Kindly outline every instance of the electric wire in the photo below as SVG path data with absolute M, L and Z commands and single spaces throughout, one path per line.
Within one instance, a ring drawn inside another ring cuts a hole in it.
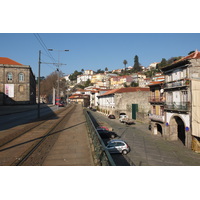
M 34 32 L 34 35 L 35 37 L 42 47 L 47 54 L 47 55 L 55 64 L 56 61 L 51 54 L 48 49 L 46 45 L 43 41 L 41 37 L 38 33 L 36 35 Z

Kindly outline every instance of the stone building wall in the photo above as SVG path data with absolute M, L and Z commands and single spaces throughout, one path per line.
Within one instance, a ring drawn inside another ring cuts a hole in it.
M 132 119 L 132 104 L 138 104 L 138 109 L 137 118 L 143 121 L 141 118 L 145 117 L 146 120 L 148 120 L 148 114 L 150 110 L 150 104 L 148 100 L 149 95 L 149 91 L 138 91 L 136 92 L 118 93 L 115 94 L 115 115 L 118 116 L 120 112 L 125 112 L 128 116 L 128 117 Z
M 2 93 L 1 98 L 1 102 L 0 103 L 1 105 L 6 104 L 32 104 L 36 103 L 36 84 L 35 77 L 32 72 L 30 66 L 22 65 L 0 65 L 0 92 Z M 13 86 L 14 90 L 14 96 L 10 97 L 6 95 L 5 86 L 7 84 L 9 84 Z M 13 79 L 14 80 L 9 80 L 8 81 L 7 76 L 9 72 L 12 73 Z M 20 81 L 19 78 L 19 74 L 21 73 L 25 74 L 24 75 L 24 81 Z

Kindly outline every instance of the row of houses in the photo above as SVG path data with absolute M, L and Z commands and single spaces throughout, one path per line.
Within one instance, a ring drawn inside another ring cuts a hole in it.
M 200 52 L 196 51 L 191 54 L 183 58 L 172 63 L 172 64 L 162 68 L 162 73 L 156 75 L 148 85 L 148 87 L 133 87 L 110 89 L 106 89 L 92 88 L 80 91 L 76 91 L 88 96 L 88 106 L 95 106 L 99 111 L 108 115 L 111 114 L 118 116 L 120 112 L 125 112 L 129 118 L 136 119 L 144 122 L 149 122 L 150 124 L 152 134 L 161 136 L 167 140 L 173 141 L 174 140 L 179 140 L 187 147 L 196 151 L 200 151 L 200 100 L 199 102 L 200 94 Z M 72 95 L 71 99 L 73 99 Z
M 200 52 L 196 51 L 189 55 L 178 60 L 167 66 L 162 69 L 162 73 L 158 73 L 153 79 L 148 81 L 141 87 L 129 87 L 125 88 L 121 86 L 125 83 L 127 84 L 132 81 L 144 83 L 145 77 L 139 73 L 135 74 L 130 77 L 126 76 L 108 75 L 95 75 L 95 80 L 99 80 L 99 82 L 109 83 L 110 87 L 105 84 L 100 85 L 86 88 L 83 90 L 79 90 L 72 94 L 69 98 L 71 102 L 81 103 L 85 106 L 96 107 L 101 112 L 107 114 L 115 114 L 117 117 L 120 112 L 125 112 L 130 118 L 148 122 L 150 122 L 152 134 L 159 135 L 168 140 L 180 140 L 186 147 L 191 148 L 196 151 L 200 151 L 200 103 L 199 99 L 200 95 Z M 36 82 L 30 66 L 19 63 L 8 58 L 0 57 L 0 105 L 7 104 L 32 104 L 36 103 Z M 86 71 L 86 75 L 92 75 L 92 70 Z
M 199 102 L 200 94 L 200 52 L 196 51 L 191 54 L 163 68 L 162 69 L 165 79 L 165 80 L 160 82 L 154 81 L 149 84 L 150 90 L 149 102 L 151 105 L 151 111 L 149 115 L 151 126 L 152 134 L 156 135 L 160 135 L 166 139 L 171 141 L 176 140 L 180 140 L 185 146 L 198 152 L 200 151 L 200 100 Z
M 111 89 L 120 88 L 125 86 L 123 85 L 130 86 L 132 82 L 138 83 L 139 87 L 147 87 L 150 81 L 150 78 L 147 78 L 145 74 L 143 73 L 135 73 L 131 75 L 128 75 L 120 76 L 116 74 L 112 73 L 104 72 L 106 73 L 100 73 L 94 74 L 94 71 L 90 70 L 86 70 L 85 69 L 84 74 L 80 75 L 77 76 L 77 84 L 80 84 L 87 81 L 88 80 L 90 80 L 92 84 L 96 87 L 105 87 Z M 69 80 L 68 76 L 64 77 L 69 81 Z

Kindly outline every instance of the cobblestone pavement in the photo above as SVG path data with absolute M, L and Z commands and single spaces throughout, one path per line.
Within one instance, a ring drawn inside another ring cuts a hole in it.
M 130 126 L 123 124 L 119 123 L 118 119 L 109 119 L 104 115 L 100 113 L 96 112 L 92 112 L 92 113 L 98 121 L 103 121 L 109 124 L 120 137 L 122 139 L 126 141 L 129 145 L 131 149 L 131 152 L 125 156 L 123 156 L 131 165 L 140 166 L 200 166 L 200 155 L 187 148 L 179 141 L 170 141 L 164 140 L 161 136 L 157 135 L 151 135 L 151 133 L 148 129 L 148 125 L 140 122 L 136 122 L 136 124 Z M 122 156 L 120 154 L 117 160 L 116 155 L 114 155 L 114 159 L 119 163 Z

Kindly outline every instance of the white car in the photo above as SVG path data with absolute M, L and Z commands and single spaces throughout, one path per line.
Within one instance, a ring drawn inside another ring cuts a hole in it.
M 130 153 L 130 148 L 126 142 L 122 140 L 118 140 L 114 139 L 115 140 L 111 140 L 108 142 L 106 147 L 109 152 L 112 153 L 123 153 L 121 154 L 126 155 L 129 151 Z

